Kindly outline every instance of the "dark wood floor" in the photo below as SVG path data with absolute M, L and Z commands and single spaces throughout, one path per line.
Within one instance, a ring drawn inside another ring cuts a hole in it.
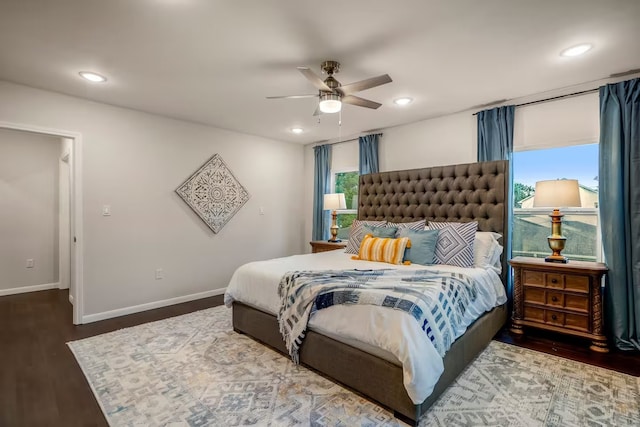
M 505 327 L 494 339 L 503 342 L 516 345 L 541 352 L 566 358 L 636 376 L 640 376 L 640 352 L 622 351 L 612 348 L 609 353 L 599 353 L 589 350 L 590 340 L 582 339 L 535 329 L 526 329 L 525 337 L 520 337 L 509 332 Z
M 68 291 L 53 290 L 4 297 L 0 297 L 0 427 L 37 426 L 108 426 L 101 411 L 75 359 L 65 343 L 71 341 L 211 307 L 222 304 L 222 296 L 214 297 L 80 326 L 72 326 L 72 308 L 68 301 Z M 586 342 L 568 340 L 564 337 L 535 334 L 516 340 L 505 330 L 495 337 L 501 341 L 568 358 L 640 376 L 640 355 L 615 351 L 607 355 L 597 354 L 589 351 Z
M 222 304 L 222 295 L 80 326 L 72 325 L 72 307 L 68 300 L 68 290 L 51 290 L 3 297 L 0 297 L 0 427 L 39 426 L 108 426 L 89 386 L 66 342 L 187 313 Z

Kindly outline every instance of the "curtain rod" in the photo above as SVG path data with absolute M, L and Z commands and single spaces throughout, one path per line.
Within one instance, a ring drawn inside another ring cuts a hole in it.
M 365 135 L 361 135 L 344 140 L 333 142 L 316 143 L 311 147 L 314 147 L 322 145 L 337 145 L 343 143 L 354 141 L 358 141 L 360 136 L 365 136 L 370 134 L 363 134 Z M 384 134 L 381 132 L 373 132 L 372 134 L 378 134 L 382 136 Z
M 572 97 L 585 94 L 599 91 L 599 88 L 591 89 L 572 93 L 543 99 L 514 105 L 515 107 L 519 107 L 547 102 L 564 98 Z M 478 112 L 471 114 L 475 117 L 478 113 Z

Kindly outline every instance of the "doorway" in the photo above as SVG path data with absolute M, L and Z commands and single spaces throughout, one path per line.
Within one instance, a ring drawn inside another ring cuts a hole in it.
M 73 305 L 73 324 L 83 324 L 83 265 L 82 236 L 83 232 L 82 217 L 82 137 L 80 133 L 75 132 L 14 123 L 0 122 L 0 129 L 17 131 L 57 138 L 61 144 L 57 175 L 59 186 L 57 205 L 58 205 L 58 220 L 55 227 L 58 232 L 57 239 L 58 261 L 55 267 L 58 279 L 57 288 L 70 288 L 70 300 Z

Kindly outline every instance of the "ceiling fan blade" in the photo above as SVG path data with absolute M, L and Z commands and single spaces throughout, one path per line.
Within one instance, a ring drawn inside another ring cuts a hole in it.
M 337 90 L 345 96 L 350 95 L 357 92 L 365 90 L 385 84 L 392 82 L 391 78 L 388 74 L 384 74 L 379 76 L 367 79 L 357 82 L 341 86 Z
M 318 116 L 324 114 L 320 109 L 319 104 L 318 106 L 313 114 L 313 116 Z
M 312 84 L 320 91 L 332 92 L 332 89 L 327 86 L 321 78 L 310 69 L 307 67 L 296 67 L 309 81 Z
M 306 95 L 300 95 L 280 96 L 269 96 L 265 98 L 267 99 L 293 99 L 312 98 L 317 98 L 319 94 L 310 94 Z
M 368 108 L 375 109 L 379 108 L 382 104 L 369 100 L 358 97 L 356 96 L 350 95 L 342 98 L 342 102 L 349 104 Z

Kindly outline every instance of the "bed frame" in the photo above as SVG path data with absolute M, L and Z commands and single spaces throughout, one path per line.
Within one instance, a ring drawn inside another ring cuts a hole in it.
M 478 221 L 478 231 L 494 231 L 503 235 L 503 244 L 508 240 L 508 195 L 509 169 L 507 161 L 485 162 L 370 174 L 360 176 L 358 220 L 386 220 L 392 222 L 409 222 L 418 220 L 459 222 Z M 416 425 L 417 420 L 485 347 L 507 321 L 507 304 L 495 308 L 477 319 L 460 338 L 456 340 L 444 358 L 444 372 L 437 383 L 432 394 L 421 404 L 415 405 L 410 399 L 404 387 L 402 366 L 391 362 L 313 331 L 308 331 L 300 351 L 300 362 L 393 410 L 396 417 Z M 239 302 L 233 302 L 233 326 L 235 331 L 246 334 L 288 355 L 278 326 L 277 317 Z M 506 284 L 507 270 L 506 256 L 502 255 L 502 282 Z

